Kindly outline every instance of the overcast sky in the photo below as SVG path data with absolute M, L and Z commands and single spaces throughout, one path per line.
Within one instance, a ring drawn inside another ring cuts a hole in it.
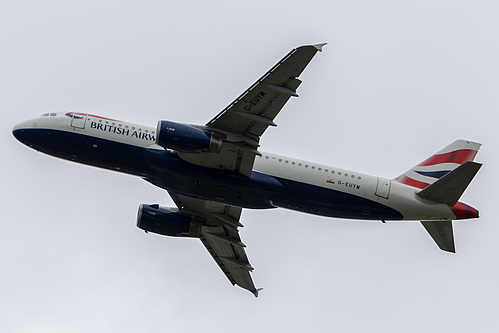
M 0 94 L 2 166 L 2 226 L 0 236 L 0 332 L 283 332 L 323 331 L 354 332 L 491 332 L 498 329 L 499 291 L 497 194 L 492 190 L 498 186 L 499 6 L 496 1 L 283 1 L 139 1 L 7 1 L 0 9 Z M 481 210 L 481 219 L 454 223 L 457 254 L 442 253 L 418 222 L 379 223 L 323 218 L 285 210 L 243 211 L 241 236 L 254 269 L 253 277 L 256 286 L 265 288 L 258 298 L 230 284 L 201 243 L 195 239 L 177 239 L 147 234 L 135 227 L 137 208 L 142 202 L 174 206 L 167 193 L 137 178 L 76 164 L 35 152 L 16 141 L 10 131 L 16 123 L 49 112 L 70 111 L 87 112 L 154 126 L 159 119 L 205 124 L 295 46 L 323 42 L 329 43 L 301 75 L 300 98 L 292 98 L 260 141 L 264 150 L 393 179 L 454 140 L 460 138 L 484 143 L 476 159 L 485 164 L 461 200 Z

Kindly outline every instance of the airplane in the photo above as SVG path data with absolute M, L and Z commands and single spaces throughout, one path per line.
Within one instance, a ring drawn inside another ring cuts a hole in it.
M 241 209 L 269 209 L 279 207 L 334 218 L 389 221 L 420 221 L 441 250 L 455 252 L 452 220 L 479 218 L 479 211 L 458 200 L 482 165 L 473 161 L 481 145 L 471 141 L 457 140 L 393 180 L 258 150 L 260 138 L 269 126 L 276 126 L 274 120 L 289 98 L 298 96 L 296 91 L 302 81 L 298 77 L 317 53 L 326 43 L 296 47 L 223 110 L 203 126 L 160 120 L 156 128 L 103 117 L 85 112 L 60 112 L 46 113 L 37 118 L 19 123 L 13 129 L 13 134 L 17 140 L 33 149 L 63 159 L 137 176 L 167 191 L 175 203 L 176 208 L 163 207 L 158 204 L 141 204 L 138 209 L 137 226 L 144 231 L 167 236 L 199 238 L 230 282 L 257 295 L 261 289 L 256 288 L 250 274 L 253 270 L 245 251 L 245 246 L 239 234 Z

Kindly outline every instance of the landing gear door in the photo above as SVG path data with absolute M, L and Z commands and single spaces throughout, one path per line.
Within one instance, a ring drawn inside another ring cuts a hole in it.
M 375 194 L 380 197 L 387 199 L 389 198 L 390 189 L 391 185 L 391 181 L 386 179 L 380 178 L 378 176 L 377 181 L 377 186 Z
M 75 128 L 84 129 L 87 117 L 87 115 L 85 114 L 79 114 L 73 113 L 72 116 L 70 125 Z

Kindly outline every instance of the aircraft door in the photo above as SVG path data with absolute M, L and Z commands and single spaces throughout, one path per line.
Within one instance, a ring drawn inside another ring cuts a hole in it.
M 375 194 L 380 197 L 387 199 L 389 198 L 390 189 L 391 185 L 391 181 L 386 179 L 380 178 L 378 176 L 377 181 L 377 186 Z
M 70 125 L 75 128 L 84 129 L 87 117 L 87 114 L 79 114 L 73 113 L 72 116 Z

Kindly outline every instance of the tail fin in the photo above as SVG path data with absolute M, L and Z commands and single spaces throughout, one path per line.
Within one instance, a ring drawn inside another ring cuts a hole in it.
M 482 144 L 464 140 L 457 140 L 427 159 L 395 179 L 397 182 L 418 188 L 423 189 L 432 184 L 467 161 L 473 161 L 481 145 Z

